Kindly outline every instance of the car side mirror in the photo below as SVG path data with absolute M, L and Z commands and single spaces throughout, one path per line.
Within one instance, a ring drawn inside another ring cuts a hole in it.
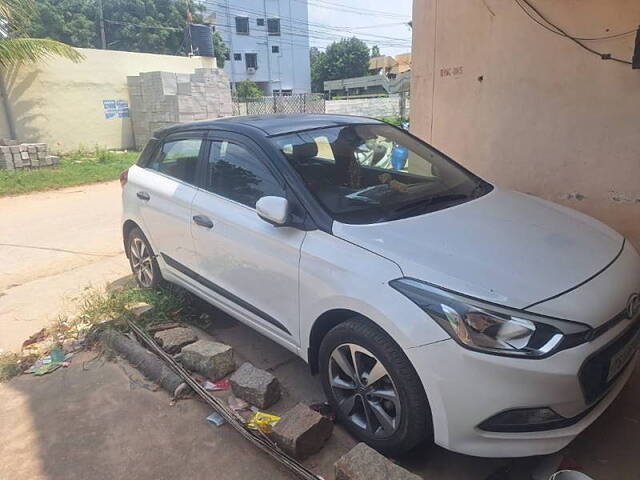
M 290 208 L 288 200 L 282 197 L 274 196 L 266 196 L 259 199 L 256 204 L 256 210 L 259 217 L 267 222 L 277 226 L 284 226 L 289 220 L 290 212 Z

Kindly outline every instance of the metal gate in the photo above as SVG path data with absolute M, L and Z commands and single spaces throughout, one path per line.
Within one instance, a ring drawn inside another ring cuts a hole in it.
M 325 113 L 325 100 L 323 96 L 318 94 L 299 94 L 297 95 L 279 96 L 263 97 L 258 99 L 238 100 L 234 101 L 234 115 L 262 115 L 278 113 Z

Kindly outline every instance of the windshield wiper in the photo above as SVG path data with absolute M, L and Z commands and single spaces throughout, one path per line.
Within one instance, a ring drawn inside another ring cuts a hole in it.
M 424 198 L 418 201 L 408 203 L 401 206 L 396 209 L 389 215 L 384 218 L 384 220 L 393 220 L 409 216 L 416 211 L 420 211 L 425 210 L 429 207 L 437 204 L 465 200 L 469 198 L 469 195 L 463 194 L 445 194 L 441 195 L 437 195 L 432 197 Z

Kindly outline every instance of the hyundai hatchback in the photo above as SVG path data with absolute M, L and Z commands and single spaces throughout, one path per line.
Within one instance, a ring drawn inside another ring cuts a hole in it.
M 529 456 L 558 451 L 595 420 L 619 393 L 632 372 L 640 339 L 640 258 L 632 245 L 616 232 L 586 215 L 529 195 L 504 190 L 481 179 L 433 147 L 402 130 L 373 119 L 330 115 L 280 115 L 232 118 L 178 125 L 155 133 L 134 166 L 122 174 L 124 245 L 138 284 L 151 289 L 164 281 L 178 284 L 303 358 L 319 378 L 338 419 L 355 437 L 388 454 L 400 454 L 428 438 L 450 450 L 478 456 Z

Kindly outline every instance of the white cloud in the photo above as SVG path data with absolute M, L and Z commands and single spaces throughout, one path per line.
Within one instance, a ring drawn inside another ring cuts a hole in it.
M 411 51 L 411 30 L 407 23 L 411 18 L 412 10 L 412 0 L 309 0 L 309 9 L 310 37 L 311 45 L 323 47 L 335 40 L 345 37 L 355 36 L 362 39 L 370 46 L 378 44 L 382 53 L 391 55 Z M 356 10 L 360 13 L 351 12 L 346 10 Z

